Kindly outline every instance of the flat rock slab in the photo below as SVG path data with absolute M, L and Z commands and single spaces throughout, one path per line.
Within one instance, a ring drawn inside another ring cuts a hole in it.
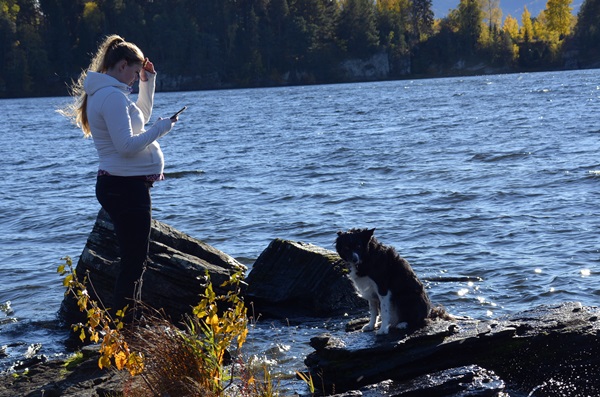
M 492 372 L 475 365 L 471 365 L 437 372 L 423 376 L 404 382 L 400 382 L 389 380 L 364 387 L 359 390 L 337 394 L 330 397 L 379 397 L 383 396 L 390 397 L 503 397 L 510 397 L 505 391 L 505 382 Z
M 98 368 L 99 354 L 96 347 L 87 347 L 82 350 L 83 357 L 81 362 L 73 368 L 66 367 L 64 361 L 56 360 L 40 362 L 29 366 L 29 370 L 18 375 L 10 374 L 3 375 L 0 379 L 0 397 L 85 397 L 114 396 L 121 395 L 123 386 L 129 374 L 109 369 L 102 370 Z
M 512 388 L 526 394 L 537 389 L 544 397 L 559 396 L 600 396 L 600 325 L 598 308 L 584 307 L 578 303 L 566 303 L 558 306 L 543 306 L 508 317 L 495 320 L 481 321 L 462 319 L 454 322 L 438 321 L 412 334 L 397 333 L 382 337 L 372 333 L 352 332 L 342 339 L 325 336 L 311 339 L 311 346 L 316 350 L 304 360 L 316 384 L 323 385 L 324 394 L 354 390 L 387 380 L 405 381 L 441 371 L 464 366 L 477 365 L 495 373 Z

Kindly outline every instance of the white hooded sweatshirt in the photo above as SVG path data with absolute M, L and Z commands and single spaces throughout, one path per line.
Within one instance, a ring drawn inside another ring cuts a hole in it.
M 92 135 L 99 157 L 99 169 L 116 176 L 141 176 L 162 174 L 164 167 L 164 158 L 160 146 L 156 140 L 169 132 L 173 124 L 170 119 L 159 119 L 148 131 L 143 128 L 149 120 L 152 112 L 156 74 L 147 73 L 148 81 L 139 81 L 139 92 L 136 104 L 129 97 L 129 86 L 104 73 L 88 72 L 84 82 L 84 89 L 88 96 L 87 103 L 87 115 Z

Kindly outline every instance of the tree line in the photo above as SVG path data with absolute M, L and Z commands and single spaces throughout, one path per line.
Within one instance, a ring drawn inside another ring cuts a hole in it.
M 351 78 L 339 67 L 344 60 L 372 58 L 375 54 L 386 54 L 389 65 L 388 78 L 440 76 L 464 72 L 467 66 L 483 65 L 501 72 L 553 69 L 557 68 L 598 66 L 600 61 L 600 0 L 585 0 L 577 16 L 572 15 L 571 0 L 548 0 L 545 10 L 533 17 L 525 6 L 519 20 L 511 15 L 503 17 L 499 0 L 464 0 L 443 19 L 434 19 L 431 0 L 34 0 L 0 0 L 0 97 L 66 95 L 66 85 L 88 66 L 90 55 L 104 36 L 115 33 L 138 45 L 166 77 L 164 89 L 196 89 L 342 82 Z

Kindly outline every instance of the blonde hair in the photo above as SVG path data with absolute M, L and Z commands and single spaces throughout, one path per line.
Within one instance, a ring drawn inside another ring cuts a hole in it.
M 98 48 L 88 68 L 81 73 L 77 81 L 73 81 L 70 87 L 70 95 L 75 98 L 74 102 L 62 109 L 57 110 L 59 113 L 70 119 L 82 130 L 85 137 L 91 137 L 91 132 L 87 115 L 87 94 L 84 90 L 83 85 L 89 71 L 105 73 L 122 60 L 126 60 L 128 64 L 137 63 L 144 63 L 145 58 L 141 50 L 134 44 L 126 41 L 118 35 L 110 35 L 105 38 Z

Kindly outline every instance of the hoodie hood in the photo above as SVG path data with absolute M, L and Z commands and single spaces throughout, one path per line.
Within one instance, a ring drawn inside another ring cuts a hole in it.
M 92 95 L 102 88 L 109 87 L 114 87 L 118 89 L 128 95 L 131 91 L 130 87 L 126 84 L 119 81 L 113 77 L 108 75 L 104 73 L 94 72 L 88 72 L 83 85 L 84 90 L 88 95 Z

